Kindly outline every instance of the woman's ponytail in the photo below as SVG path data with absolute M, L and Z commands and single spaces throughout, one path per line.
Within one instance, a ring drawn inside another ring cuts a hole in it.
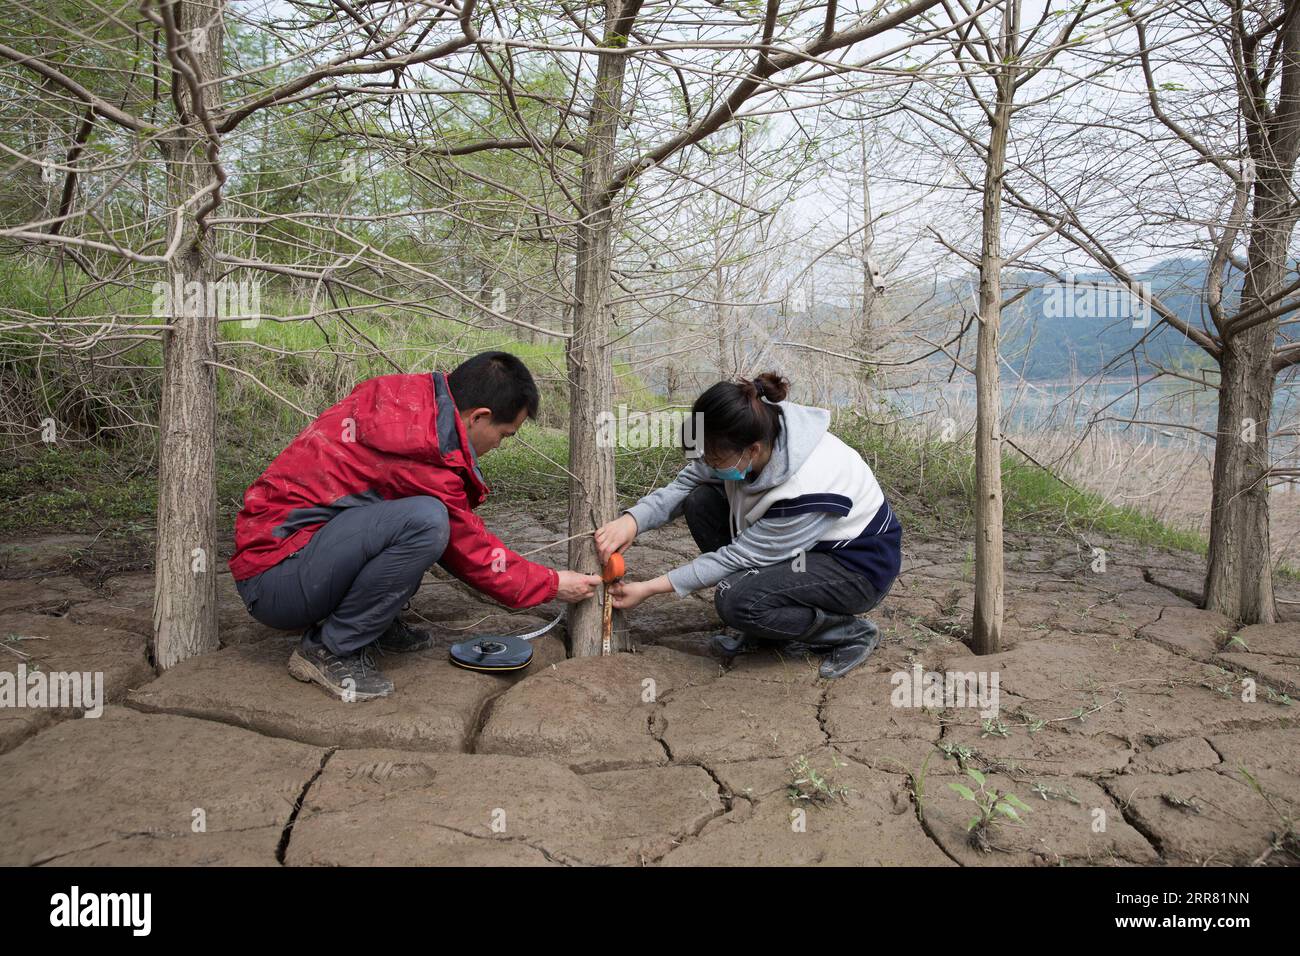
M 788 394 L 789 381 L 774 372 L 765 372 L 751 381 L 759 398 L 770 403 L 778 403 L 785 400 Z
M 706 453 L 738 451 L 760 441 L 772 447 L 780 435 L 783 423 L 782 414 L 778 404 L 786 399 L 789 391 L 789 381 L 776 372 L 765 372 L 752 379 L 739 378 L 731 382 L 718 382 L 705 391 L 694 403 L 693 413 L 703 415 L 704 443 Z

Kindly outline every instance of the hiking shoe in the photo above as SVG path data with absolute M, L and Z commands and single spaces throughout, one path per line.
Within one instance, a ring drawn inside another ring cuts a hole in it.
M 288 661 L 289 674 L 299 681 L 317 683 L 333 695 L 346 702 L 365 701 L 388 696 L 394 691 L 394 682 L 377 669 L 369 646 L 347 656 L 335 655 L 321 644 L 309 649 L 295 648 Z
M 379 638 L 377 643 L 381 653 L 405 653 L 429 649 L 433 644 L 433 635 L 427 630 L 411 628 L 397 617 Z

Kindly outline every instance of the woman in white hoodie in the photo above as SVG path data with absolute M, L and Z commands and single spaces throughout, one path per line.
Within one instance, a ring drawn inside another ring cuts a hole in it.
M 672 591 L 681 596 L 716 584 L 715 605 L 723 622 L 741 633 L 739 637 L 716 635 L 710 643 L 726 659 L 756 647 L 759 640 L 802 643 L 827 655 L 820 668 L 821 677 L 841 677 L 863 662 L 879 642 L 877 626 L 856 616 L 875 607 L 885 596 L 900 570 L 902 529 L 868 465 L 857 452 L 828 431 L 829 411 L 786 401 L 789 382 L 774 372 L 754 379 L 715 383 L 694 402 L 693 413 L 703 416 L 703 454 L 689 462 L 669 485 L 650 493 L 595 533 L 601 561 L 629 546 L 638 534 L 684 515 L 702 555 L 663 576 L 644 582 L 624 581 L 611 587 L 615 608 L 630 609 L 652 595 Z

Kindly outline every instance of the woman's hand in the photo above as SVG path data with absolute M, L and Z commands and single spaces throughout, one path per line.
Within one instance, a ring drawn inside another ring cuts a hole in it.
M 621 580 L 608 586 L 613 606 L 620 610 L 627 610 L 635 607 L 647 598 L 655 594 L 668 592 L 674 590 L 666 575 L 648 581 L 640 582 Z
M 613 553 L 623 551 L 635 538 L 638 532 L 636 521 L 630 514 L 625 514 L 603 525 L 595 533 L 595 543 L 600 562 L 604 564 Z

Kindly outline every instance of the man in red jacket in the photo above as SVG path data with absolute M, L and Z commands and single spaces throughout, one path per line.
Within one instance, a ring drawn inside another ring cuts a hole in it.
M 397 616 L 434 562 L 495 600 L 518 610 L 558 599 L 572 603 L 590 598 L 601 578 L 532 563 L 504 546 L 473 512 L 489 495 L 477 461 L 537 414 L 539 397 L 532 375 L 518 358 L 506 352 L 487 352 L 469 359 L 450 373 L 386 375 L 364 381 L 299 434 L 245 492 L 244 505 L 236 520 L 235 553 L 229 564 L 239 592 L 253 618 L 276 629 L 305 629 L 288 662 L 295 679 L 316 682 L 343 700 L 367 700 L 390 695 L 394 684 L 376 668 L 370 649 L 404 653 L 430 647 L 431 634 L 409 628 Z

